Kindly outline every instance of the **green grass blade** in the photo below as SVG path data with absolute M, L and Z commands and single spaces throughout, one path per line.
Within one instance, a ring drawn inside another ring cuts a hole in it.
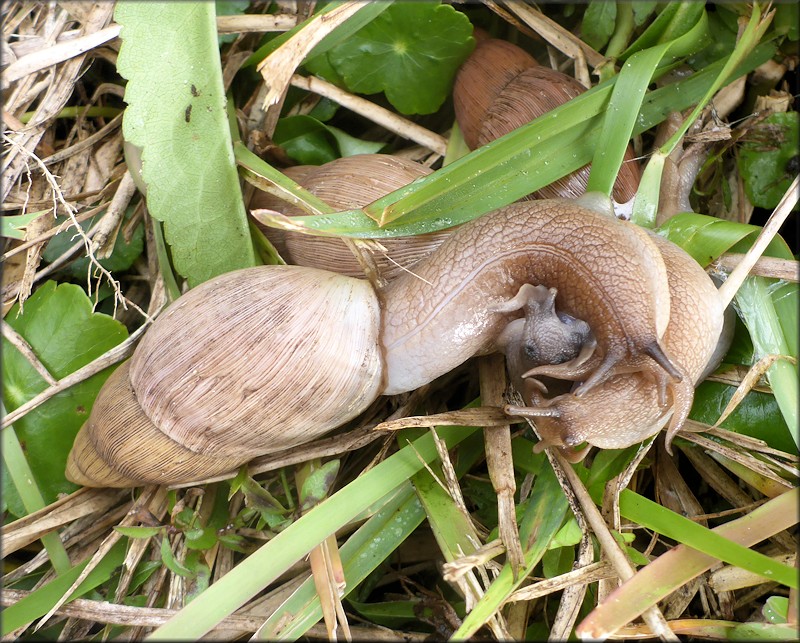
M 345 596 L 358 586 L 377 566 L 387 559 L 422 522 L 425 516 L 411 484 L 403 484 L 389 501 L 345 542 L 340 549 L 346 583 Z M 297 639 L 322 618 L 322 611 L 313 578 L 309 577 L 289 598 L 270 615 L 259 633 L 259 640 L 275 640 L 292 641 Z
M 26 510 L 29 514 L 44 508 L 45 502 L 34 477 L 31 469 L 12 425 L 2 431 L 2 452 L 3 462 Z M 57 533 L 47 533 L 40 538 L 57 574 L 63 574 L 70 568 L 71 564 L 66 551 Z M 5 415 L 4 407 L 1 414 Z
M 431 435 L 425 435 L 389 458 L 317 506 L 276 536 L 199 596 L 150 636 L 148 640 L 171 640 L 175 638 L 200 638 L 226 616 L 243 605 L 330 534 L 345 525 L 369 506 L 390 494 L 396 487 L 403 484 L 427 462 L 433 461 L 437 456 Z M 441 433 L 450 447 L 466 438 L 472 430 L 453 431 L 442 428 Z
M 675 540 L 707 555 L 752 572 L 795 589 L 799 586 L 796 570 L 791 566 L 780 563 L 764 555 L 732 541 L 705 527 L 661 506 L 654 502 L 629 490 L 624 490 L 620 496 L 620 512 L 622 516 L 644 527 Z M 786 502 L 785 496 L 796 496 L 797 489 L 780 496 Z M 790 527 L 795 519 L 789 515 Z M 763 509 L 764 505 L 753 512 Z
M 383 209 L 391 207 L 397 220 L 381 228 L 360 209 L 316 216 L 292 217 L 293 225 L 311 234 L 334 234 L 363 238 L 384 238 L 413 235 L 458 225 L 511 202 L 590 162 L 595 151 L 601 124 L 597 117 L 603 110 L 613 85 L 613 80 L 596 87 L 556 110 L 461 158 L 442 169 L 378 200 L 369 206 L 374 218 L 380 217 Z M 726 63 L 721 60 L 686 78 L 646 94 L 633 134 L 641 133 L 662 121 L 671 111 L 685 109 L 699 101 Z M 756 49 L 734 72 L 737 76 L 748 72 L 772 57 L 775 46 L 768 43 Z
M 635 54 L 624 64 L 618 75 L 603 122 L 603 126 L 598 141 L 586 190 L 588 192 L 600 192 L 610 197 L 617 175 L 634 128 L 643 99 L 656 68 L 669 48 L 669 44 L 665 44 Z
M 633 620 L 646 609 L 715 564 L 719 558 L 716 551 L 707 555 L 696 550 L 690 545 L 673 548 L 646 566 L 620 587 L 590 614 L 577 628 L 578 637 L 603 638 Z M 798 518 L 797 502 L 799 490 L 795 489 L 771 500 L 742 517 L 715 528 L 712 533 L 724 543 L 734 545 L 727 537 L 750 546 L 796 523 Z M 635 493 L 625 490 L 621 497 L 620 509 L 624 517 L 640 522 L 638 506 L 643 498 L 634 500 Z M 704 529 L 695 523 L 676 515 L 694 528 Z M 796 570 L 789 568 L 789 574 L 796 582 Z M 760 568 L 761 572 L 766 572 L 768 568 Z M 736 546 L 747 551 L 741 544 Z M 777 580 L 769 574 L 771 580 Z
M 491 616 L 497 612 L 510 594 L 523 582 L 543 556 L 550 542 L 560 528 L 568 507 L 566 498 L 548 462 L 540 471 L 531 494 L 532 500 L 520 526 L 520 532 L 533 534 L 532 546 L 524 551 L 525 567 L 515 582 L 510 566 L 506 565 L 488 589 L 483 597 L 467 616 L 452 638 L 457 640 L 470 638 Z
M 51 609 L 78 578 L 89 561 L 88 560 L 72 568 L 65 573 L 60 575 L 45 585 L 35 590 L 18 602 L 3 609 L 2 630 L 4 636 L 13 631 L 47 614 Z M 109 551 L 103 559 L 71 595 L 70 600 L 77 598 L 108 581 L 114 571 L 122 564 L 125 553 L 125 540 L 120 540 Z

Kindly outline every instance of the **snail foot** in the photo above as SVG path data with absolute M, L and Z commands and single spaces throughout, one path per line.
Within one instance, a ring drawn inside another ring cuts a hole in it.
M 689 376 L 685 376 L 678 382 L 670 382 L 669 389 L 673 403 L 673 414 L 666 432 L 665 441 L 665 446 L 669 454 L 672 455 L 671 444 L 676 435 L 682 430 L 690 412 L 692 406 L 694 394 L 694 387 Z

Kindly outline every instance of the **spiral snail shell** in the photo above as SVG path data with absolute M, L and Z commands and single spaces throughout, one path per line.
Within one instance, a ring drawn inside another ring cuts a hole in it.
M 624 376 L 643 374 L 617 400 L 601 399 L 623 415 L 642 403 L 646 408 L 635 412 L 657 424 L 673 406 L 675 417 L 684 417 L 699 363 L 708 362 L 716 344 L 722 312 L 711 303 L 706 311 L 710 319 L 699 336 L 685 321 L 672 323 L 675 312 L 699 298 L 694 287 L 667 277 L 671 254 L 683 253 L 633 226 L 563 199 L 512 204 L 460 227 L 432 254 L 377 292 L 367 282 L 311 268 L 294 266 L 266 266 L 229 273 L 198 286 L 172 304 L 147 333 L 129 363 L 116 370 L 101 392 L 69 456 L 67 475 L 73 481 L 90 486 L 131 486 L 145 483 L 174 484 L 228 473 L 257 456 L 307 442 L 356 417 L 378 396 L 412 390 L 447 372 L 474 355 L 510 348 L 503 333 L 522 313 L 512 305 L 526 285 L 555 288 L 557 309 L 592 328 L 594 371 L 582 374 L 578 391 L 550 401 L 531 399 L 531 404 L 563 404 L 564 412 L 551 416 L 545 439 L 556 445 L 571 445 L 573 434 L 593 445 L 596 436 L 566 422 L 569 403 L 579 404 Z M 694 277 L 705 284 L 699 296 L 713 300 L 713 286 L 698 266 Z M 656 387 L 660 393 L 639 401 L 638 386 Z M 686 334 L 692 335 L 690 355 L 681 348 Z
M 404 158 L 386 154 L 365 154 L 340 158 L 320 166 L 295 166 L 284 171 L 287 175 L 335 209 L 344 210 L 359 208 L 430 173 L 429 168 Z M 261 228 L 287 263 L 315 267 L 354 277 L 363 277 L 363 269 L 341 239 L 330 237 L 313 237 L 301 233 L 265 227 Z M 381 239 L 384 252 L 374 254 L 375 264 L 381 276 L 387 280 L 393 279 L 418 260 L 434 251 L 451 232 L 437 231 L 412 237 Z M 302 215 L 306 213 L 264 192 L 257 192 L 251 201 L 251 208 L 276 210 L 288 216 Z
M 473 150 L 504 135 L 567 102 L 587 90 L 576 80 L 563 73 L 538 64 L 532 56 L 512 43 L 495 39 L 485 38 L 480 40 L 470 56 L 462 65 L 456 77 L 453 93 L 456 118 L 466 143 Z M 590 166 L 587 165 L 532 194 L 535 198 L 577 198 L 584 194 L 588 181 Z M 619 203 L 627 202 L 634 196 L 639 183 L 640 171 L 629 145 L 613 191 L 613 197 Z

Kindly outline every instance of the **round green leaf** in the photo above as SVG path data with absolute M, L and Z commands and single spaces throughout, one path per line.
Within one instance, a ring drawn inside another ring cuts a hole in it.
M 353 36 L 330 51 L 328 55 L 329 61 L 351 91 L 368 95 L 384 91 L 391 104 L 404 114 L 425 114 L 434 112 L 440 107 L 448 95 L 455 72 L 474 47 L 471 24 L 467 18 L 448 5 L 403 2 L 394 4 Z
M 44 284 L 25 302 L 23 314 L 19 314 L 18 304 L 6 316 L 7 323 L 28 342 L 36 355 L 54 378 L 61 379 L 87 364 L 128 337 L 125 326 L 107 315 L 92 312 L 92 302 L 80 287 L 72 284 L 57 285 L 52 281 Z M 15 422 L 14 428 L 45 501 L 49 503 L 55 501 L 59 493 L 69 493 L 78 488 L 66 480 L 64 473 L 67 456 L 79 428 L 87 418 L 99 390 L 113 369 L 106 370 L 60 393 Z M 7 410 L 16 409 L 48 387 L 47 383 L 22 354 L 4 338 L 2 355 L 3 371 L 3 401 Z M 10 511 L 18 516 L 26 513 L 5 468 L 3 472 L 3 494 Z

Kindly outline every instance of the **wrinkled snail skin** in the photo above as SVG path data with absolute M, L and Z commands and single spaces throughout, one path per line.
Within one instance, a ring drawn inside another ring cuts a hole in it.
M 684 423 L 692 404 L 694 387 L 721 357 L 716 345 L 723 331 L 725 311 L 712 281 L 702 268 L 688 255 L 669 241 L 657 235 L 647 233 L 659 249 L 666 265 L 672 302 L 670 320 L 663 337 L 665 347 L 686 372 L 688 378 L 672 389 L 670 398 L 665 405 L 658 388 L 646 373 L 637 373 L 615 375 L 580 398 L 566 394 L 549 400 L 536 387 L 528 387 L 528 402 L 534 407 L 556 412 L 556 417 L 534 414 L 536 426 L 542 440 L 541 446 L 573 447 L 583 442 L 601 448 L 624 448 L 652 436 L 670 421 L 667 437 L 668 444 Z
M 521 202 L 492 212 L 454 231 L 436 253 L 414 265 L 413 275 L 404 275 L 387 285 L 382 294 L 384 309 L 383 336 L 388 372 L 387 395 L 412 390 L 449 371 L 472 355 L 496 351 L 496 340 L 511 318 L 495 309 L 516 295 L 523 284 L 541 284 L 557 289 L 557 309 L 589 324 L 596 338 L 604 361 L 584 385 L 587 390 L 611 374 L 614 368 L 637 365 L 644 355 L 658 354 L 662 317 L 656 307 L 669 298 L 665 267 L 654 243 L 643 243 L 630 224 L 584 208 L 565 200 Z M 668 369 L 674 365 L 662 361 Z
M 648 243 L 626 223 L 563 200 L 516 203 L 458 228 L 434 253 L 377 293 L 367 281 L 299 266 L 265 266 L 232 272 L 199 285 L 175 302 L 155 321 L 127 365 L 119 368 L 102 390 L 70 454 L 67 472 L 69 479 L 88 486 L 133 486 L 145 483 L 178 484 L 230 473 L 255 457 L 310 441 L 360 414 L 380 395 L 410 391 L 449 371 L 472 356 L 499 350 L 503 330 L 523 311 L 509 312 L 509 304 L 528 283 L 556 289 L 556 306 L 562 318 L 588 323 L 605 369 L 600 377 L 590 376 L 582 399 L 570 394 L 562 400 L 566 422 L 568 405 L 613 413 L 626 415 L 628 406 L 601 396 L 598 404 L 590 401 L 621 381 L 636 396 L 639 384 L 655 397 L 659 412 L 679 386 L 691 388 L 693 374 L 702 369 L 695 352 L 680 346 L 703 306 L 680 318 L 674 312 L 662 337 L 657 307 L 672 293 L 680 298 L 681 278 L 666 277 L 674 249 L 655 237 Z M 555 426 L 551 443 L 572 443 L 571 437 L 590 440 L 582 426 Z M 653 346 L 669 350 L 676 362 L 655 363 Z M 652 374 L 671 370 L 687 374 L 682 383 Z M 632 381 L 619 373 L 648 372 Z M 669 264 L 661 270 L 653 269 L 663 255 Z M 630 435 L 622 435 L 621 442 L 634 443 Z

